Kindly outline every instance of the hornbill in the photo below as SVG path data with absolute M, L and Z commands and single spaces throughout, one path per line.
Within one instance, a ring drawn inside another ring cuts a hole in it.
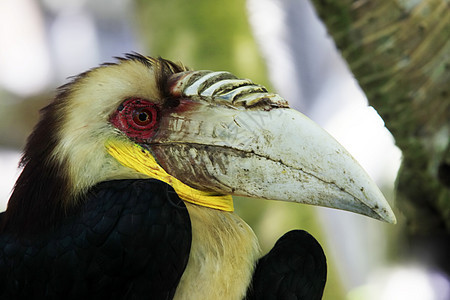
M 292 231 L 283 236 L 268 254 L 260 258 L 258 242 L 251 228 L 233 212 L 232 195 L 303 203 L 338 208 L 394 223 L 395 217 L 380 191 L 349 153 L 323 130 L 302 114 L 290 108 L 285 100 L 247 79 L 239 79 L 228 72 L 192 71 L 182 65 L 160 58 L 152 58 L 133 53 L 78 75 L 60 88 L 53 102 L 43 109 L 41 118 L 27 141 L 21 163 L 23 169 L 16 183 L 5 212 L 0 215 L 0 299 L 62 298 L 77 299 L 82 297 L 128 299 L 321 299 L 326 279 L 326 259 L 318 242 L 304 231 Z

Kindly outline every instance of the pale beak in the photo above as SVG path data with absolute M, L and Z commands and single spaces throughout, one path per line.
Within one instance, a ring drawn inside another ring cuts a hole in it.
M 255 91 L 257 86 L 248 81 L 251 91 L 238 99 L 246 99 L 245 103 L 236 102 L 237 90 L 246 86 L 242 80 L 221 77 L 214 82 L 212 72 L 188 72 L 173 79 L 173 94 L 181 97 L 185 109 L 174 110 L 162 117 L 160 133 L 149 143 L 149 147 L 156 159 L 167 172 L 191 187 L 220 193 L 309 204 L 346 210 L 395 224 L 396 219 L 388 203 L 376 185 L 350 154 L 333 138 L 327 132 L 301 113 L 287 107 L 287 103 L 277 95 L 270 94 L 263 90 Z M 197 78 L 192 79 L 193 73 Z

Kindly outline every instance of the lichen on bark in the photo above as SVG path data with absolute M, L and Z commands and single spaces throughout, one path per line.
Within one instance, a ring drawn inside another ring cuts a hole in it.
M 433 0 L 421 1 L 409 0 L 359 1 L 341 0 L 312 0 L 317 11 L 360 85 L 366 94 L 370 103 L 378 112 L 393 135 L 397 145 L 402 150 L 403 158 L 397 179 L 396 205 L 400 214 L 404 216 L 409 243 L 420 252 L 429 246 L 432 251 L 437 251 L 437 261 L 443 251 L 449 251 L 448 246 L 444 246 L 450 235 L 450 155 L 449 151 L 450 115 L 450 2 L 446 0 Z M 443 268 L 450 272 L 448 257 L 444 262 Z M 441 250 L 434 249 L 445 247 Z

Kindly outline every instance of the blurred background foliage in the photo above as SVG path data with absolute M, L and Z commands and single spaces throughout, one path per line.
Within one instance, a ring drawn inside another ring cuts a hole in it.
M 184 1 L 180 0 L 170 1 L 151 1 L 137 0 L 138 26 L 140 35 L 151 55 L 177 59 L 193 69 L 225 70 L 246 78 L 251 76 L 254 81 L 267 86 L 268 82 L 265 72 L 265 65 L 252 35 L 246 13 L 245 1 L 239 0 L 231 0 L 219 5 L 213 1 Z M 154 12 L 164 12 L 156 14 Z
M 374 110 L 367 111 L 367 101 L 329 37 L 324 26 L 318 19 L 312 5 L 308 1 L 256 0 L 231 0 L 224 2 L 201 0 L 190 1 L 144 0 L 69 0 L 1 0 L 0 5 L 0 202 L 4 207 L 15 176 L 19 153 L 39 116 L 38 111 L 52 99 L 56 87 L 67 81 L 68 77 L 132 51 L 179 61 L 193 69 L 226 70 L 242 78 L 248 78 L 279 93 L 289 101 L 294 108 L 299 109 L 328 130 L 354 155 L 377 181 L 390 203 L 394 202 L 394 179 L 399 163 L 399 152 L 393 145 L 393 140 Z M 408 222 L 403 213 L 394 207 L 400 224 L 393 226 L 344 212 L 295 204 L 235 197 L 236 212 L 252 226 L 260 240 L 263 251 L 268 251 L 282 234 L 292 229 L 305 229 L 318 239 L 327 254 L 329 274 L 323 299 L 444 299 L 450 292 L 448 277 L 426 267 L 419 259 L 412 264 L 402 255 L 409 242 L 405 233 Z M 374 14 L 383 20 L 383 12 L 389 11 L 389 2 L 400 2 L 411 9 L 421 1 L 389 1 L 383 1 L 379 15 L 375 7 L 359 10 L 368 1 L 313 1 L 329 28 L 346 58 L 358 57 L 358 61 L 349 63 L 363 69 L 361 63 L 370 61 L 359 47 L 361 32 L 353 28 L 363 28 L 365 23 L 374 24 Z M 388 41 L 393 28 L 383 33 L 373 33 L 368 40 L 380 37 L 382 41 Z M 440 146 L 448 137 L 448 131 L 440 134 Z M 388 107 L 383 106 L 382 111 L 385 116 L 394 111 Z M 435 107 L 440 108 L 439 103 L 448 103 L 448 92 Z M 353 25 L 355 16 L 368 16 Z M 425 22 L 421 32 L 430 28 L 429 22 Z M 397 267 L 404 264 L 408 267 L 398 272 Z M 448 5 L 439 6 L 442 11 L 448 10 Z M 440 115 L 445 124 L 445 109 Z M 387 288 L 401 293 L 386 293 Z M 373 130 L 368 123 L 382 129 Z M 442 198 L 441 202 L 448 204 L 449 200 Z M 370 44 L 364 50 L 370 53 Z M 353 39 L 348 39 L 348 29 Z M 448 22 L 449 13 L 443 19 Z M 425 148 L 418 145 L 420 152 Z

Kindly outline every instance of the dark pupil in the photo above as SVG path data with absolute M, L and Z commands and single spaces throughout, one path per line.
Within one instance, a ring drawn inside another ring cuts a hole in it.
M 146 112 L 140 112 L 138 116 L 138 119 L 142 122 L 144 122 L 148 120 L 149 116 Z

